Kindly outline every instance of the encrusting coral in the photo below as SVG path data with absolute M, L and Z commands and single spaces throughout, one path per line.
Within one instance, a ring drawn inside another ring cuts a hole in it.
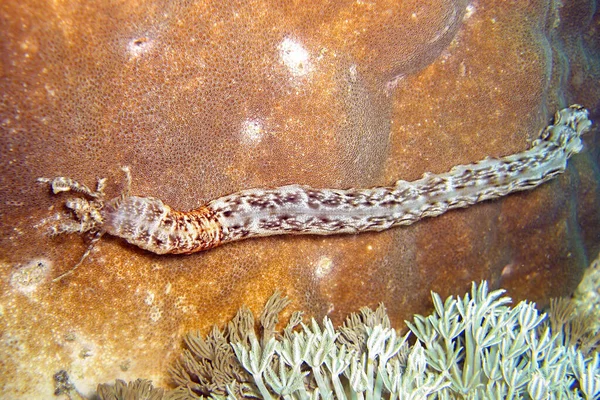
M 214 328 L 204 340 L 198 332 L 186 334 L 184 353 L 170 371 L 177 388 L 164 394 L 151 386 L 147 380 L 128 384 L 118 380 L 115 386 L 103 384 L 97 388 L 102 400 L 127 399 L 125 392 L 139 386 L 138 393 L 152 393 L 152 399 L 239 399 L 243 398 L 324 399 L 542 399 L 555 398 L 592 400 L 600 397 L 600 333 L 587 325 L 579 326 L 580 332 L 574 333 L 574 323 L 567 313 L 572 309 L 567 300 L 553 302 L 547 315 L 539 312 L 533 303 L 523 301 L 509 308 L 510 298 L 502 296 L 503 290 L 488 292 L 487 282 L 473 283 L 471 292 L 462 297 L 450 297 L 443 301 L 439 295 L 431 292 L 435 311 L 427 317 L 416 315 L 412 322 L 406 321 L 411 331 L 403 336 L 393 329 L 382 304 L 375 311 L 364 307 L 359 313 L 351 314 L 337 330 L 326 316 L 320 324 L 314 319 L 305 324 L 300 313 L 294 313 L 282 331 L 276 329 L 278 315 L 290 302 L 276 292 L 269 300 L 259 318 L 260 329 L 257 334 L 252 313 L 243 307 L 224 329 Z

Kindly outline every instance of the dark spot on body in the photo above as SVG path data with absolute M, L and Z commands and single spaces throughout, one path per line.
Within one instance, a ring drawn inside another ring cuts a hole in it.
M 297 204 L 300 200 L 300 196 L 297 194 L 289 194 L 291 195 L 287 195 L 284 199 L 284 202 L 288 204 Z
M 512 173 L 513 172 L 518 171 L 521 167 L 520 163 L 517 162 L 513 162 L 508 166 L 507 170 Z

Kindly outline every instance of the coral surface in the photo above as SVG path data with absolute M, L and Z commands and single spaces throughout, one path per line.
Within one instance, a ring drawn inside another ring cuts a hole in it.
M 9 0 L 0 3 L 0 285 L 1 398 L 48 398 L 54 392 L 52 375 L 64 369 L 80 391 L 93 392 L 96 382 L 144 377 L 161 384 L 166 367 L 177 356 L 177 337 L 191 329 L 226 322 L 243 303 L 256 311 L 276 288 L 285 290 L 298 307 L 317 317 L 328 315 L 336 322 L 360 305 L 386 303 L 393 326 L 428 307 L 430 289 L 445 295 L 464 291 L 472 280 L 487 279 L 492 287 L 505 286 L 513 298 L 541 301 L 571 292 L 600 244 L 600 193 L 596 127 L 585 139 L 587 150 L 571 159 L 567 173 L 540 188 L 383 233 L 330 237 L 277 237 L 241 242 L 189 256 L 157 256 L 110 238 L 102 239 L 75 274 L 55 284 L 50 280 L 74 266 L 88 246 L 80 235 L 52 237 L 47 233 L 62 205 L 36 178 L 68 176 L 92 186 L 98 176 L 107 177 L 108 198 L 118 195 L 123 187 L 120 166 L 129 166 L 133 174 L 132 194 L 154 196 L 181 210 L 193 209 L 214 198 L 243 189 L 295 183 L 327 188 L 368 187 L 419 178 L 424 172 L 443 173 L 455 165 L 524 151 L 557 110 L 575 102 L 590 108 L 592 121 L 599 117 L 600 50 L 597 39 L 600 16 L 593 1 L 415 0 L 283 2 L 279 1 L 71 1 Z

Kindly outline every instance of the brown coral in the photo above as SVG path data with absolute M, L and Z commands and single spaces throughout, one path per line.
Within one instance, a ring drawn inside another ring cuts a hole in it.
M 276 237 L 244 242 L 192 256 L 156 256 L 109 238 L 99 244 L 75 275 L 53 286 L 49 279 L 72 267 L 88 245 L 78 236 L 51 238 L 44 231 L 57 211 L 55 199 L 34 180 L 41 176 L 69 176 L 92 186 L 97 176 L 108 176 L 107 197 L 120 193 L 120 166 L 129 164 L 136 177 L 131 191 L 142 196 L 156 196 L 178 209 L 193 209 L 210 199 L 245 188 L 300 183 L 320 187 L 370 186 L 418 178 L 425 171 L 440 173 L 457 164 L 522 151 L 556 111 L 568 103 L 582 103 L 598 116 L 597 14 L 592 14 L 591 2 L 568 2 L 560 8 L 553 2 L 350 1 L 295 3 L 249 1 L 232 3 L 151 1 L 53 2 L 8 0 L 0 4 L 0 23 L 2 48 L 0 122 L 0 258 L 3 289 L 0 295 L 2 334 L 0 351 L 7 356 L 2 367 L 4 398 L 52 393 L 52 373 L 65 368 L 79 389 L 93 391 L 94 382 L 145 376 L 158 383 L 175 350 L 173 337 L 201 324 L 206 327 L 225 321 L 243 302 L 256 309 L 275 288 L 285 288 L 299 307 L 319 316 L 328 313 L 338 319 L 360 305 L 386 304 L 394 325 L 410 314 L 423 311 L 431 288 L 444 294 L 466 288 L 466 282 L 486 278 L 511 290 L 511 295 L 539 301 L 573 290 L 589 255 L 598 253 L 600 220 L 597 160 L 590 151 L 576 157 L 566 175 L 536 190 L 385 233 L 328 238 Z M 44 261 L 32 280 L 14 278 L 38 260 Z

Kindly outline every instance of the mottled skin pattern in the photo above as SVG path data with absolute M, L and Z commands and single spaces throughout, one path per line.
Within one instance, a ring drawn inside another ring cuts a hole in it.
M 411 182 L 400 180 L 393 186 L 368 189 L 315 189 L 307 186 L 291 185 L 270 189 L 253 189 L 241 191 L 212 201 L 205 206 L 189 212 L 177 212 L 157 198 L 124 195 L 102 204 L 104 180 L 100 180 L 96 193 L 69 178 L 39 179 L 51 183 L 54 193 L 71 189 L 93 197 L 92 203 L 82 199 L 70 199 L 67 204 L 80 224 L 69 219 L 53 230 L 59 233 L 98 231 L 122 238 L 134 245 L 157 254 L 186 254 L 209 249 L 225 243 L 248 238 L 287 234 L 303 234 L 324 235 L 384 230 L 395 226 L 409 225 L 426 217 L 435 217 L 451 209 L 467 207 L 476 203 L 504 196 L 510 193 L 534 188 L 565 171 L 568 159 L 583 148 L 580 136 L 589 129 L 588 111 L 575 104 L 556 113 L 554 124 L 545 128 L 529 150 L 500 158 L 487 158 L 473 164 L 456 166 L 446 173 L 437 175 L 425 173 L 422 179 Z M 130 181 L 129 170 L 125 168 L 128 183 Z
M 498 198 L 513 192 L 531 189 L 564 172 L 568 158 L 582 149 L 580 137 L 590 126 L 586 111 L 577 105 L 557 112 L 554 124 L 545 128 L 530 150 L 498 159 L 488 158 L 473 164 L 457 166 L 447 173 L 436 175 L 426 173 L 423 178 L 412 182 L 400 180 L 393 186 L 368 189 L 314 189 L 306 186 L 292 185 L 271 189 L 255 189 L 242 191 L 210 202 L 207 206 L 215 212 L 224 230 L 224 242 L 253 237 L 286 234 L 315 234 L 322 235 L 384 230 L 395 226 L 409 225 L 425 217 L 434 217 L 454 208 L 463 208 L 482 201 Z
M 206 207 L 202 207 L 191 212 L 179 212 L 166 205 L 159 199 L 148 197 L 141 197 L 132 196 L 122 199 L 113 199 L 103 208 L 104 221 L 103 230 L 112 235 L 126 239 L 130 243 L 144 249 L 159 254 L 171 253 L 176 254 L 185 254 L 208 249 L 217 245 L 222 241 L 222 231 L 213 211 Z

